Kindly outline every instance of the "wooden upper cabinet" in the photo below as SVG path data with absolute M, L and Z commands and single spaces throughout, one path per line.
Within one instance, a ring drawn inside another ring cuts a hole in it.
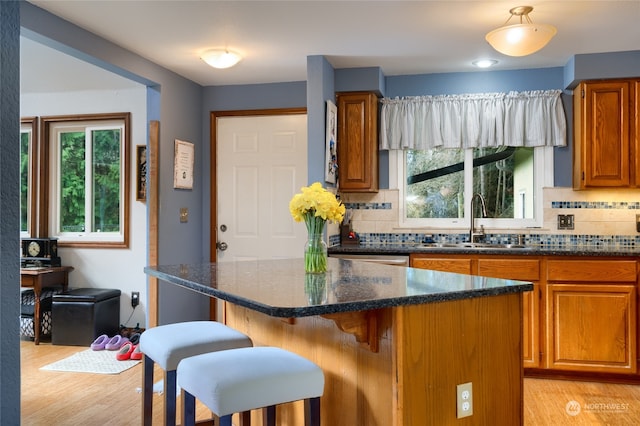
M 378 98 L 375 93 L 365 92 L 345 92 L 337 94 L 338 124 L 338 165 L 339 189 L 344 192 L 378 192 L 378 177 Z
M 574 174 L 573 183 L 574 189 L 582 189 L 598 187 L 637 187 L 640 183 L 640 159 L 636 160 L 638 147 L 638 111 L 637 90 L 640 80 L 605 80 L 581 82 L 574 92 Z

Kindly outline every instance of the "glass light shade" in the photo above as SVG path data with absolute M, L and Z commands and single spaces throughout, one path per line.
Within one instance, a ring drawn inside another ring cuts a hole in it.
M 485 38 L 493 48 L 499 52 L 509 56 L 525 56 L 536 52 L 543 48 L 555 35 L 558 32 L 554 26 L 546 24 L 540 24 L 526 23 L 500 27 L 488 33 Z
M 231 67 L 237 64 L 241 60 L 241 56 L 237 53 L 226 50 L 207 50 L 201 55 L 201 59 L 205 62 L 212 67 L 222 69 Z

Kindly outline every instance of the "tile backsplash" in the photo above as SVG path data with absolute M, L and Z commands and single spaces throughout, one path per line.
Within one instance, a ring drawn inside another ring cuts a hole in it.
M 543 195 L 543 224 L 541 228 L 529 229 L 495 230 L 487 229 L 487 236 L 491 241 L 505 243 L 514 242 L 518 235 L 524 235 L 526 243 L 552 247 L 578 246 L 585 247 L 615 246 L 620 247 L 640 247 L 640 234 L 636 230 L 636 214 L 640 214 L 640 190 L 636 189 L 574 191 L 570 188 L 544 188 Z M 465 241 L 468 237 L 467 233 L 459 229 L 412 229 L 398 227 L 398 218 L 399 192 L 395 190 L 382 190 L 373 194 L 345 193 L 340 195 L 346 207 L 353 210 L 352 228 L 359 234 L 362 244 L 399 243 L 423 242 L 426 235 L 431 235 L 434 241 L 445 241 L 450 242 Z M 557 218 L 559 214 L 574 214 L 574 230 L 557 230 Z M 337 244 L 340 240 L 330 232 L 330 244 Z

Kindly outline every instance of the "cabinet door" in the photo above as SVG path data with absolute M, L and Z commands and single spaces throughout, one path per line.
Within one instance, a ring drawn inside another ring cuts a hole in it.
M 540 259 L 511 259 L 479 258 L 477 274 L 483 276 L 528 281 L 534 283 L 534 291 L 523 293 L 523 336 L 522 340 L 523 350 L 523 367 L 528 368 L 536 368 L 540 366 L 540 288 L 539 282 L 540 278 Z
M 630 103 L 633 86 L 627 79 L 617 81 L 583 82 L 574 93 L 575 119 L 574 129 L 575 133 L 574 154 L 574 188 L 600 187 L 625 187 L 630 185 L 630 163 L 631 159 L 630 146 L 630 125 L 633 109 Z
M 337 97 L 338 119 L 338 173 L 340 190 L 344 192 L 378 192 L 378 146 L 377 142 L 378 100 L 376 94 L 364 92 L 353 92 L 351 93 L 339 93 Z
M 623 373 L 636 373 L 637 368 L 636 357 L 636 298 L 635 285 L 611 284 L 547 284 L 547 367 L 551 369 L 596 372 Z

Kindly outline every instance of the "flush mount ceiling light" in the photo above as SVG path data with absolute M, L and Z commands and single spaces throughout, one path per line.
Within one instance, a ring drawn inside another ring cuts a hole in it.
M 231 67 L 235 65 L 242 59 L 240 55 L 234 52 L 228 50 L 216 49 L 206 50 L 201 56 L 201 59 L 209 65 L 214 68 L 223 69 Z
M 519 6 L 509 10 L 511 15 L 507 20 L 504 25 L 488 33 L 485 38 L 495 50 L 509 56 L 525 56 L 536 52 L 544 47 L 553 37 L 558 32 L 554 26 L 547 24 L 533 24 L 528 15 L 534 8 L 530 6 Z M 506 25 L 515 16 L 519 17 L 520 23 L 512 25 Z
M 497 64 L 498 62 L 497 60 L 489 59 L 482 59 L 480 60 L 476 60 L 472 62 L 473 65 L 479 68 L 488 68 L 492 66 Z

